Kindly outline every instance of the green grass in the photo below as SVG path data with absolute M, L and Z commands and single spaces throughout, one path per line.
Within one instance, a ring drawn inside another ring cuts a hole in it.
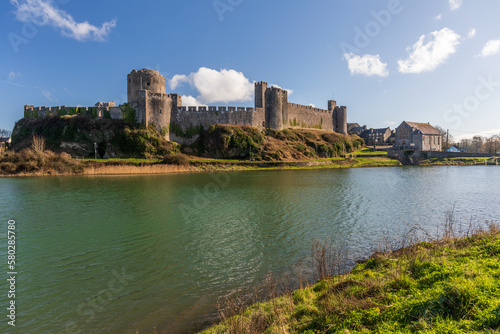
M 368 157 L 364 158 L 360 158 L 348 159 L 338 158 L 328 159 L 332 163 L 326 163 L 319 165 L 315 166 L 311 166 L 285 167 L 285 169 L 329 169 L 352 168 L 375 167 L 392 167 L 401 166 L 401 163 L 397 160 L 380 157 Z
M 301 333 L 305 334 L 340 333 L 498 333 L 500 322 L 500 239 L 498 226 L 491 224 L 490 229 L 462 239 L 448 238 L 432 242 L 424 242 L 392 252 L 376 253 L 368 260 L 358 265 L 348 274 L 326 278 L 311 286 L 291 292 L 267 302 L 254 304 L 232 316 L 229 309 L 219 308 L 223 322 L 202 332 L 206 334 L 233 333 Z
M 458 157 L 456 158 L 434 158 L 421 161 L 419 165 L 476 165 L 488 163 L 489 164 L 495 164 L 497 161 L 500 162 L 500 157 Z
M 205 169 L 208 165 L 212 165 L 212 167 L 223 170 L 231 169 L 248 170 L 280 170 L 284 169 L 288 170 L 309 169 L 331 169 L 350 168 L 373 167 L 390 167 L 401 166 L 401 164 L 398 160 L 390 159 L 383 157 L 368 157 L 364 157 L 351 159 L 339 158 L 330 158 L 302 161 L 255 161 L 237 160 L 215 159 L 198 159 L 200 158 L 191 159 L 191 162 L 201 164 L 200 168 Z
M 364 155 L 387 155 L 387 151 L 383 151 L 375 150 L 372 148 L 364 148 L 355 152 L 351 153 L 351 155 L 357 155 L 355 156 Z

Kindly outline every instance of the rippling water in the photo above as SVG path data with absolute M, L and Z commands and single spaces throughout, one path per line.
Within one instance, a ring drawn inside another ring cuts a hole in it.
M 486 167 L 445 167 L 245 172 L 236 174 L 203 174 L 125 177 L 71 177 L 0 179 L 0 211 L 2 222 L 2 235 L 6 236 L 6 221 L 16 219 L 18 236 L 17 325 L 15 333 L 105 333 L 147 333 L 156 325 L 160 333 L 180 333 L 213 318 L 215 299 L 241 289 L 250 289 L 263 283 L 270 273 L 278 276 L 293 275 L 302 270 L 308 275 L 312 241 L 330 238 L 345 241 L 354 257 L 368 256 L 382 238 L 396 237 L 417 223 L 433 234 L 443 222 L 445 212 L 454 206 L 458 219 L 500 220 L 500 168 Z M 6 256 L 6 238 L 0 237 L 1 255 Z M 0 333 L 10 333 L 4 319 L 0 324 Z M 0 304 L 7 307 L 6 293 L 0 293 Z

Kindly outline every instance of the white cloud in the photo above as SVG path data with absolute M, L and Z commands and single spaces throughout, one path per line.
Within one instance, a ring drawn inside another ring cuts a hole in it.
M 313 107 L 314 108 L 315 108 L 315 104 L 309 104 L 309 106 Z
M 0 80 L 0 82 L 15 86 L 21 87 L 25 87 L 24 86 L 19 84 L 8 81 Z
M 208 104 L 216 102 L 242 102 L 252 100 L 254 91 L 254 85 L 245 77 L 243 73 L 232 70 L 222 69 L 219 71 L 203 67 L 201 67 L 197 72 L 187 75 L 175 75 L 170 81 L 170 86 L 173 90 L 182 82 L 188 83 L 200 93 L 195 99 L 202 104 Z
M 490 40 L 484 45 L 482 50 L 478 57 L 485 57 L 499 54 L 500 52 L 500 40 Z
M 87 40 L 100 41 L 104 41 L 109 34 L 112 28 L 116 27 L 116 19 L 108 22 L 104 22 L 101 27 L 95 26 L 86 21 L 79 23 L 75 21 L 73 17 L 62 10 L 55 7 L 53 1 L 49 0 L 10 0 L 11 4 L 16 7 L 17 11 L 15 12 L 17 20 L 24 22 L 32 22 L 39 26 L 51 26 L 59 30 L 63 35 L 79 41 Z
M 20 72 L 16 72 L 12 71 L 9 74 L 9 80 L 13 80 L 18 77 L 21 77 L 21 73 Z
M 466 134 L 460 135 L 456 135 L 454 136 L 455 140 L 470 139 L 471 139 L 475 136 L 488 137 L 490 137 L 494 135 L 499 135 L 500 133 L 500 128 L 498 128 L 496 129 L 486 130 L 481 132 Z
M 404 60 L 398 60 L 399 70 L 402 73 L 417 73 L 428 72 L 434 70 L 441 65 L 444 64 L 449 57 L 456 52 L 461 40 L 461 36 L 456 33 L 452 30 L 448 28 L 443 28 L 442 30 L 432 32 L 429 36 L 422 35 L 417 42 L 411 48 L 407 48 L 407 52 L 411 52 L 408 58 Z
M 185 106 L 205 106 L 207 105 L 200 102 L 194 97 L 190 95 L 189 96 L 183 95 L 181 96 L 182 100 L 182 105 Z
M 72 96 L 75 96 L 75 94 L 73 94 L 70 90 L 65 87 L 63 87 L 63 90 L 68 94 Z
M 394 126 L 398 124 L 394 121 L 385 121 L 384 123 L 388 125 L 391 125 Z
M 42 90 L 42 94 L 51 102 L 56 102 L 58 101 L 56 97 L 52 94 L 52 92 L 46 90 Z
M 293 90 L 292 89 L 288 89 L 280 87 L 279 85 L 273 84 L 269 84 L 269 87 L 275 87 L 281 89 L 285 91 L 287 91 L 288 96 L 289 95 L 292 95 L 293 94 Z
M 443 15 L 441 14 L 438 15 L 433 19 L 437 20 L 441 20 Z
M 471 28 L 468 33 L 468 38 L 470 39 L 474 38 L 477 32 L 475 28 Z
M 174 75 L 174 76 L 169 82 L 170 88 L 173 90 L 177 88 L 180 84 L 184 82 L 189 83 L 191 81 L 189 77 L 185 75 Z
M 455 10 L 459 9 L 462 5 L 462 0 L 448 0 L 449 4 L 451 10 Z
M 382 62 L 379 55 L 369 55 L 367 54 L 362 56 L 356 55 L 353 53 L 343 54 L 348 63 L 348 67 L 352 75 L 355 74 L 359 74 L 367 76 L 375 76 L 386 77 L 389 75 L 389 71 L 387 69 L 387 63 Z

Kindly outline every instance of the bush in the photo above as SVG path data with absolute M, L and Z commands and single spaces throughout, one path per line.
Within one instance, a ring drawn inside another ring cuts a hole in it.
M 125 103 L 121 108 L 122 113 L 122 117 L 124 121 L 128 123 L 128 124 L 135 125 L 137 124 L 137 120 L 136 113 L 135 109 L 131 107 L 128 103 Z
M 0 173 L 5 175 L 26 174 L 34 174 L 73 173 L 80 171 L 82 167 L 80 163 L 74 160 L 67 153 L 55 153 L 51 151 L 46 151 L 42 153 L 33 151 L 32 149 L 24 149 L 19 152 L 10 151 L 0 157 Z
M 164 164 L 168 164 L 186 166 L 190 164 L 190 160 L 188 156 L 184 154 L 180 153 L 175 154 L 168 152 L 163 158 L 162 163 Z

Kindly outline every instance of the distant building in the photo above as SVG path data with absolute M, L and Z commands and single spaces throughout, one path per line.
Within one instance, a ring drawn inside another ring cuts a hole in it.
M 365 140 L 366 145 L 370 146 L 377 145 L 386 145 L 388 144 L 388 140 L 390 137 L 392 133 L 391 129 L 388 126 L 387 128 L 373 129 L 369 129 L 362 132 L 360 136 L 362 138 Z
M 366 129 L 367 131 L 367 125 L 361 126 L 357 123 L 348 123 L 347 125 L 348 133 L 360 136 Z
M 349 133 L 353 128 L 359 127 L 361 126 L 357 123 L 347 123 L 347 128 Z
M 461 152 L 465 152 L 465 149 L 460 149 L 460 148 L 456 146 L 453 146 L 446 150 L 448 152 L 457 152 L 455 153 Z
M 428 123 L 420 123 L 403 121 L 400 126 L 396 128 L 396 139 L 395 146 L 400 149 L 412 149 L 420 151 L 442 151 L 442 137 L 438 130 Z
M 392 130 L 391 133 L 391 134 L 388 140 L 387 141 L 389 145 L 395 145 L 396 139 L 396 130 Z

